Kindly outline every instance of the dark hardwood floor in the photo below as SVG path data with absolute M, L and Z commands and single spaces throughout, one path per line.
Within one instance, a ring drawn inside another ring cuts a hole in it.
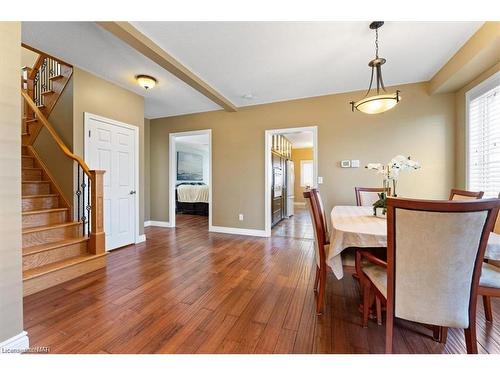
M 278 233 L 270 239 L 210 233 L 206 230 L 206 218 L 198 216 L 178 218 L 178 229 L 146 228 L 147 243 L 116 250 L 108 255 L 108 267 L 24 299 L 24 319 L 31 346 L 48 346 L 51 353 L 382 353 L 384 346 L 384 328 L 371 321 L 368 329 L 362 329 L 357 284 L 349 274 L 339 281 L 330 273 L 328 277 L 326 312 L 318 317 L 315 313 L 315 297 L 312 288 L 314 278 L 313 241 L 297 238 L 301 220 L 305 226 L 308 218 L 298 213 L 296 220 L 287 222 L 292 226 L 282 231 L 293 235 L 286 237 Z M 395 353 L 466 353 L 462 331 L 451 328 L 446 345 L 434 342 L 426 329 L 414 324 L 398 321 L 395 330 Z M 500 353 L 500 302 L 497 298 L 493 304 L 495 324 L 485 322 L 481 303 L 478 309 L 478 339 L 480 352 Z

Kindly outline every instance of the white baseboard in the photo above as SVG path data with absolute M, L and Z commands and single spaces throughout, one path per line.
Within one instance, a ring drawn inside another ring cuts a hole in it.
M 304 206 L 307 204 L 304 202 L 294 202 L 294 205 L 297 206 Z
M 261 237 L 269 237 L 266 233 L 266 231 L 264 230 L 249 229 L 241 228 L 228 227 L 214 226 L 210 226 L 209 229 L 210 232 L 222 233 L 238 235 L 252 236 Z
M 146 235 L 144 234 L 140 235 L 137 238 L 136 244 L 142 243 L 146 241 Z
M 26 331 L 23 331 L 17 335 L 6 340 L 0 343 L 0 354 L 15 353 L 21 353 L 29 349 L 29 339 Z
M 145 228 L 146 227 L 152 226 L 163 227 L 168 227 L 168 228 L 172 227 L 170 223 L 171 222 L 159 221 L 148 221 L 144 223 Z

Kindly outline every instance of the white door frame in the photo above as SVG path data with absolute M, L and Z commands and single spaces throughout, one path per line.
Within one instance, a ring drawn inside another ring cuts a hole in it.
M 181 137 L 197 135 L 208 135 L 209 142 L 208 144 L 209 166 L 209 177 L 208 181 L 209 187 L 209 225 L 207 229 L 209 231 L 212 226 L 212 171 L 212 129 L 203 129 L 205 130 L 188 131 L 172 133 L 169 134 L 169 216 L 168 227 L 176 227 L 176 203 L 175 198 L 177 161 L 177 157 L 175 141 L 176 138 Z
M 276 134 L 293 133 L 307 131 L 312 131 L 313 135 L 313 175 L 314 187 L 317 187 L 318 175 L 318 145 L 317 126 L 308 126 L 304 127 L 299 127 L 278 129 L 266 130 L 265 133 L 265 189 L 265 204 L 264 208 L 265 224 L 265 233 L 266 237 L 271 237 L 271 200 L 272 168 L 270 168 L 271 160 L 272 136 Z
M 88 157 L 89 143 L 88 145 L 89 136 L 88 138 L 89 130 L 89 120 L 94 119 L 107 124 L 123 127 L 134 131 L 135 144 L 134 147 L 135 158 L 134 163 L 134 182 L 136 194 L 135 195 L 135 203 L 134 207 L 135 213 L 135 218 L 134 222 L 135 224 L 134 233 L 135 243 L 144 242 L 144 238 L 139 233 L 140 224 L 139 209 L 139 204 L 142 193 L 139 183 L 139 127 L 114 120 L 87 112 L 84 112 L 84 159 L 87 163 Z

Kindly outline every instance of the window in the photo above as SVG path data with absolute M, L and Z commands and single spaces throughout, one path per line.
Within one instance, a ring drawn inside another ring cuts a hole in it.
M 301 160 L 300 163 L 300 183 L 301 187 L 312 187 L 313 185 L 313 161 L 311 160 Z
M 500 191 L 500 73 L 497 73 L 489 79 L 470 91 L 466 94 L 467 116 L 467 188 L 473 191 L 484 191 L 484 198 L 497 197 Z

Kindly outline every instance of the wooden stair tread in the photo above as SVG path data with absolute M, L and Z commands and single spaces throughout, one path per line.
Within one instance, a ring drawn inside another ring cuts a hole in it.
M 59 79 L 64 78 L 64 75 L 60 74 L 58 75 L 50 76 L 49 79 L 51 80 L 55 80 Z
M 67 227 L 80 225 L 83 223 L 76 221 L 74 222 L 70 222 L 58 224 L 47 225 L 28 228 L 23 230 L 21 234 L 26 234 L 40 231 L 53 229 Z
M 46 90 L 48 91 L 44 91 L 40 94 L 44 95 L 47 95 L 55 93 L 53 90 Z
M 47 194 L 31 195 L 24 195 L 23 194 L 22 199 L 41 198 L 52 197 L 57 197 L 60 195 L 52 193 L 51 194 Z
M 76 238 L 67 239 L 55 242 L 46 243 L 38 245 L 27 247 L 22 249 L 23 256 L 31 255 L 33 254 L 51 250 L 65 246 L 87 241 L 89 237 L 80 237 Z
M 22 215 L 30 215 L 35 214 L 50 213 L 55 212 L 66 211 L 69 209 L 64 207 L 62 208 L 43 209 L 41 210 L 24 211 L 23 210 Z
M 23 170 L 40 170 L 41 172 L 42 168 L 36 167 L 35 167 L 22 167 Z
M 23 183 L 21 184 L 46 184 L 51 182 L 47 180 L 25 180 L 21 182 Z
M 105 253 L 97 255 L 92 254 L 86 255 L 73 257 L 38 267 L 23 271 L 23 279 L 24 281 L 63 269 L 67 267 L 71 266 L 104 256 L 107 254 Z

